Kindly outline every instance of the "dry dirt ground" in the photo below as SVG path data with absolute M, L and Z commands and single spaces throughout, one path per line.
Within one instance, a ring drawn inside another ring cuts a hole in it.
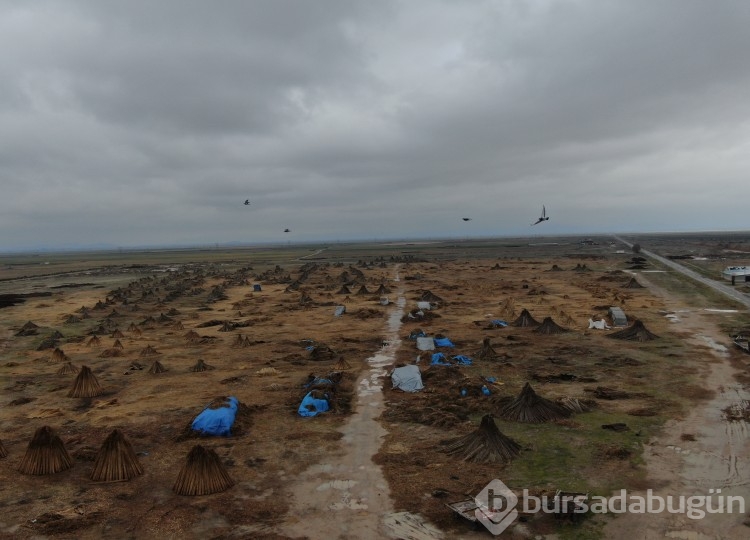
M 481 536 L 444 506 L 473 495 L 495 477 L 515 489 L 546 495 L 558 488 L 604 495 L 618 489 L 646 489 L 654 472 L 643 451 L 676 422 L 690 420 L 692 412 L 722 394 L 706 373 L 714 363 L 744 361 L 733 349 L 716 358 L 712 341 L 695 339 L 695 329 L 670 322 L 663 312 L 675 308 L 658 290 L 623 288 L 630 278 L 626 260 L 594 257 L 492 258 L 350 262 L 304 262 L 268 268 L 197 263 L 139 277 L 123 276 L 115 283 L 48 289 L 50 296 L 26 298 L 26 302 L 0 310 L 0 438 L 9 455 L 0 461 L 0 537 L 109 538 L 258 538 L 457 537 Z M 575 397 L 592 410 L 551 424 L 520 424 L 497 419 L 498 428 L 523 446 L 522 455 L 507 465 L 462 463 L 442 451 L 447 441 L 475 430 L 483 413 L 496 412 L 528 382 L 546 398 Z M 457 368 L 430 366 L 426 353 L 419 360 L 426 389 L 411 395 L 392 389 L 385 373 L 390 365 L 415 362 L 419 352 L 408 335 L 416 329 L 449 337 L 456 346 L 445 353 L 472 356 L 474 365 Z M 177 496 L 171 488 L 190 448 L 199 443 L 215 449 L 236 485 L 222 493 L 197 497 Z M 98 484 L 89 480 L 94 458 L 107 434 L 119 427 L 131 441 L 146 472 L 128 483 Z M 16 470 L 36 429 L 46 424 L 58 432 L 75 461 L 71 470 L 48 476 L 24 476 Z M 506 532 L 503 537 L 601 537 L 612 518 L 590 518 L 577 525 L 556 521 L 547 515 L 533 515 Z M 341 356 L 350 364 L 337 388 L 334 410 L 312 419 L 296 415 L 308 375 L 330 373 Z M 232 395 L 242 403 L 232 438 L 194 438 L 186 427 L 214 398 Z M 608 306 L 621 305 L 631 319 L 640 319 L 659 339 L 643 343 L 609 339 L 609 331 L 587 330 L 589 317 L 604 317 Z M 89 400 L 65 397 L 76 375 L 57 375 L 62 363 L 52 357 L 56 345 L 76 366 L 89 365 L 106 392 Z M 543 336 L 528 328 L 489 328 L 491 319 L 513 320 L 524 307 L 539 321 L 548 316 L 570 332 Z M 442 299 L 427 320 L 399 322 L 428 291 Z M 476 355 L 487 337 L 501 357 L 480 361 Z M 373 479 L 367 498 L 384 497 L 380 504 L 357 495 L 355 485 Z M 359 512 L 373 528 L 365 535 L 351 529 Z M 307 348 L 311 343 L 327 345 L 334 352 L 317 359 Z M 372 476 L 336 475 L 341 467 L 371 469 Z M 478 391 L 487 375 L 498 378 L 488 398 Z M 15 336 L 28 320 L 39 326 L 35 335 Z M 121 356 L 111 356 L 117 330 L 123 332 Z M 375 291 L 382 283 L 392 304 L 384 307 Z M 57 329 L 62 335 L 50 349 L 39 347 Z M 157 358 L 169 370 L 163 374 L 147 373 Z M 743 439 L 733 457 L 744 461 L 748 449 Z M 602 424 L 626 423 L 627 431 L 603 430 Z M 200 358 L 214 370 L 191 372 Z M 706 336 L 727 342 L 725 336 L 715 329 Z M 343 317 L 332 316 L 336 305 L 346 305 Z M 742 523 L 746 516 L 721 516 Z M 149 345 L 158 355 L 142 356 Z M 191 341 L 184 336 L 192 330 L 199 336 Z M 88 345 L 95 332 L 101 344 Z M 369 442 L 358 445 L 351 441 L 367 437 Z M 361 431 L 364 422 L 377 433 Z M 363 413 L 370 406 L 380 414 Z M 357 294 L 363 284 L 369 294 Z

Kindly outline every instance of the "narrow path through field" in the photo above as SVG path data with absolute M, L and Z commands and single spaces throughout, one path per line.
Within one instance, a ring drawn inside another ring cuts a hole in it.
M 385 367 L 393 363 L 400 342 L 399 333 L 405 302 L 397 266 L 395 277 L 398 299 L 388 318 L 386 343 L 383 348 L 367 360 L 370 369 L 364 373 L 358 382 L 356 410 L 342 429 L 343 437 L 344 455 L 335 457 L 331 462 L 316 464 L 301 474 L 293 486 L 291 510 L 282 528 L 282 533 L 294 538 L 301 537 L 337 539 L 354 539 L 410 538 L 416 540 L 434 538 L 438 532 L 428 528 L 417 516 L 394 514 L 389 489 L 381 468 L 371 460 L 378 451 L 387 431 L 376 421 L 383 409 L 382 385 Z

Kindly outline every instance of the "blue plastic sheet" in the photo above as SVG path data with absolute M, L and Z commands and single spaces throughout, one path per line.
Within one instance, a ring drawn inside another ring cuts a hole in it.
M 231 428 L 234 422 L 239 403 L 236 397 L 228 397 L 226 406 L 215 409 L 205 408 L 194 420 L 191 425 L 192 429 L 200 432 L 205 435 L 226 436 L 231 436 Z
M 328 411 L 330 407 L 327 399 L 318 399 L 312 396 L 312 392 L 309 392 L 303 399 L 298 409 L 298 414 L 303 417 L 313 417 L 323 412 Z
M 452 357 L 452 360 L 457 363 L 461 365 L 472 365 L 473 362 L 471 358 L 463 355 L 457 355 Z
M 434 353 L 436 354 L 432 354 L 431 363 L 431 365 L 439 365 L 450 366 L 451 364 L 447 361 L 446 356 L 442 353 Z
M 440 347 L 454 347 L 454 345 L 450 340 L 449 338 L 434 338 L 435 346 Z
M 507 327 L 508 325 L 507 321 L 496 319 L 490 321 L 490 325 L 493 327 Z

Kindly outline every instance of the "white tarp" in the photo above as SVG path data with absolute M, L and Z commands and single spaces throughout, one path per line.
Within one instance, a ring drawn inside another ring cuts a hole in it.
M 589 329 L 599 329 L 601 330 L 610 329 L 610 327 L 604 320 L 594 321 L 591 319 L 589 319 Z
M 345 313 L 346 311 L 346 307 L 344 306 L 337 306 L 335 310 L 334 315 L 335 317 L 339 317 Z
M 417 348 L 422 351 L 436 350 L 435 349 L 434 337 L 417 337 L 416 342 Z
M 417 304 L 418 310 L 430 310 L 431 306 L 430 302 L 422 301 L 417 302 Z
M 415 365 L 408 365 L 394 369 L 391 375 L 393 388 L 408 392 L 414 392 L 424 388 L 419 367 Z

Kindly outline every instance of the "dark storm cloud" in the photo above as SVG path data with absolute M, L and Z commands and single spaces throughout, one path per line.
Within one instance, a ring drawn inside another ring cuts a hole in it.
M 545 202 L 553 218 L 544 225 L 549 233 L 746 227 L 742 202 L 729 194 L 744 189 L 750 156 L 750 56 L 750 6 L 744 2 L 662 1 L 608 1 L 364 2 L 342 1 L 178 2 L 0 2 L 0 176 L 5 195 L 0 202 L 0 226 L 8 232 L 0 249 L 46 245 L 135 244 L 280 240 L 284 227 L 293 227 L 297 239 L 531 233 L 528 225 Z M 457 222 L 464 213 L 475 217 L 471 224 Z M 251 208 L 240 205 L 249 196 Z

